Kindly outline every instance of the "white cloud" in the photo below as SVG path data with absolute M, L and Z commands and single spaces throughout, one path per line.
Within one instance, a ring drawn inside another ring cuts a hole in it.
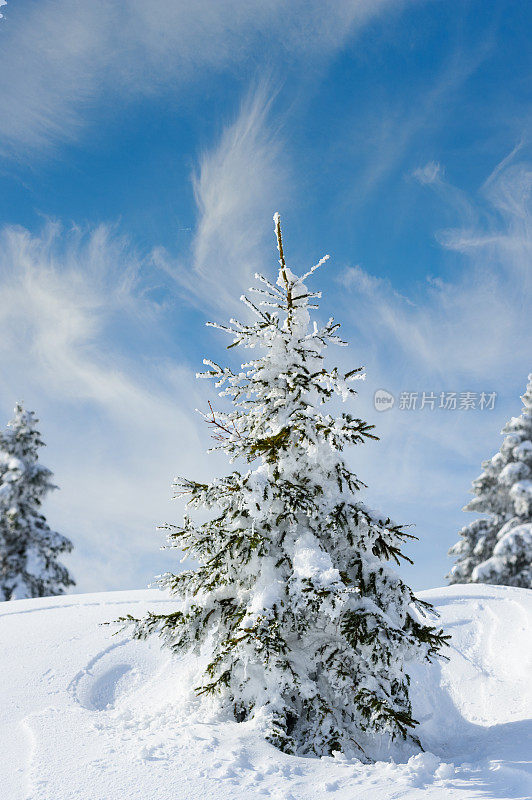
M 269 249 L 274 260 L 272 215 L 279 205 L 283 207 L 287 200 L 290 174 L 286 159 L 283 155 L 281 139 L 268 116 L 271 104 L 266 87 L 262 87 L 245 101 L 235 122 L 225 129 L 217 146 L 211 152 L 201 155 L 198 173 L 194 177 L 194 189 L 199 215 L 192 251 L 192 271 L 186 277 L 186 284 L 190 290 L 201 293 L 203 300 L 225 308 L 233 306 L 240 293 L 248 288 L 255 272 L 262 269 L 265 238 L 269 237 L 272 245 Z
M 346 289 L 354 289 L 359 290 L 365 293 L 370 293 L 375 291 L 385 284 L 383 280 L 364 271 L 360 265 L 346 267 L 344 271 L 337 278 L 338 282 Z
M 429 161 L 422 167 L 417 168 L 413 173 L 414 177 L 423 185 L 428 185 L 433 184 L 440 179 L 441 167 L 439 163 L 434 161 Z
M 350 184 L 347 190 L 350 204 L 354 207 L 367 203 L 369 196 L 381 188 L 388 177 L 395 172 L 406 171 L 412 173 L 412 159 L 414 151 L 416 160 L 425 150 L 435 131 L 439 129 L 449 110 L 461 95 L 460 90 L 480 66 L 490 52 L 490 40 L 466 51 L 460 48 L 453 51 L 443 64 L 436 62 L 435 71 L 420 71 L 418 80 L 400 86 L 391 94 L 385 92 L 376 94 L 372 102 L 362 106 L 357 103 L 351 111 L 351 119 L 339 128 L 337 148 L 349 151 L 356 170 L 355 180 L 350 172 Z M 443 175 L 442 167 L 435 161 L 430 161 L 424 166 L 414 172 L 415 179 L 437 188 Z
M 337 282 L 345 288 L 349 290 L 359 291 L 363 294 L 376 298 L 379 294 L 384 293 L 393 296 L 403 303 L 413 305 L 409 299 L 395 290 L 389 280 L 377 277 L 367 272 L 359 265 L 346 267 L 342 273 L 336 278 Z
M 358 318 L 367 323 L 369 318 L 375 320 L 378 338 L 392 339 L 421 370 L 456 377 L 467 376 L 475 378 L 502 370 L 507 374 L 529 369 L 526 363 L 530 348 L 530 339 L 522 333 L 527 330 L 532 291 L 530 265 L 532 242 L 529 226 L 529 209 L 532 171 L 527 163 L 506 166 L 486 188 L 476 204 L 439 178 L 429 183 L 454 205 L 455 211 L 464 219 L 464 204 L 471 210 L 468 217 L 483 221 L 474 227 L 450 229 L 439 233 L 438 238 L 445 248 L 463 254 L 467 259 L 454 264 L 455 277 L 447 280 L 433 279 L 417 293 L 421 300 L 408 302 L 393 292 L 391 287 L 358 269 L 356 287 L 365 297 Z
M 276 256 L 272 217 L 276 210 L 284 211 L 291 196 L 291 169 L 283 147 L 282 127 L 272 112 L 273 97 L 270 84 L 263 82 L 246 96 L 235 119 L 227 124 L 213 148 L 201 154 L 198 167 L 192 178 L 198 214 L 193 240 L 186 259 L 175 260 L 162 248 L 153 249 L 152 257 L 155 265 L 168 273 L 185 292 L 187 301 L 224 311 L 226 317 L 237 307 L 242 310 L 238 297 L 250 287 L 255 272 L 275 268 Z
M 164 536 L 153 531 L 156 523 L 179 518 L 178 508 L 169 504 L 173 475 L 210 472 L 212 460 L 203 460 L 208 441 L 192 409 L 206 404 L 191 370 L 165 357 L 164 315 L 146 298 L 142 266 L 126 240 L 108 227 L 99 227 L 90 233 L 48 224 L 38 236 L 19 228 L 5 227 L 0 235 L 0 407 L 6 423 L 16 399 L 20 398 L 37 411 L 48 447 L 42 458 L 53 468 L 60 488 L 45 507 L 50 523 L 71 537 L 76 547 L 71 562 L 81 590 L 144 585 L 156 573 L 175 564 L 175 556 L 157 555 Z
M 288 5 L 281 0 L 265 3 L 260 0 L 198 0 L 193 4 L 180 0 L 127 0 L 39 0 L 39 3 L 22 2 L 9 4 L 2 26 L 0 106 L 5 110 L 0 119 L 0 151 L 24 154 L 28 148 L 42 148 L 77 136 L 94 113 L 94 105 L 103 101 L 112 102 L 115 107 L 134 98 L 168 89 L 177 97 L 185 85 L 203 80 L 215 71 L 243 64 L 252 55 L 254 64 L 293 61 L 303 55 L 312 55 L 313 68 L 338 48 L 354 31 L 385 10 L 403 7 L 405 0 L 298 0 Z

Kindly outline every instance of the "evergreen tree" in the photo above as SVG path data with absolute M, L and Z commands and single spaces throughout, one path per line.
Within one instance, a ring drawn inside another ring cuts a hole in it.
M 463 509 L 490 515 L 475 521 L 460 531 L 460 539 L 450 550 L 448 554 L 459 557 L 448 577 L 451 583 L 491 583 L 532 588 L 532 373 L 526 391 L 522 398 L 524 405 L 521 415 L 510 420 L 502 430 L 505 438 L 499 452 L 482 464 L 483 472 L 473 483 L 472 491 L 475 496 Z
M 229 327 L 214 325 L 234 337 L 230 347 L 238 345 L 263 352 L 236 372 L 207 360 L 208 376 L 234 404 L 228 413 L 207 416 L 221 448 L 233 460 L 253 465 L 207 484 L 184 479 L 176 483 L 177 493 L 188 493 L 190 509 L 206 508 L 212 510 L 212 519 L 198 525 L 186 514 L 182 527 L 168 526 L 170 543 L 199 561 L 198 569 L 162 576 L 159 584 L 183 601 L 179 609 L 169 614 L 149 614 L 145 619 L 121 618 L 134 626 L 134 636 L 141 639 L 156 631 L 174 652 L 197 651 L 206 641 L 213 654 L 196 692 L 200 695 L 213 695 L 238 722 L 254 718 L 270 742 L 286 752 L 323 755 L 339 750 L 366 760 L 376 739 L 415 738 L 405 661 L 435 657 L 448 636 L 421 621 L 433 608 L 417 598 L 389 564 L 400 563 L 402 542 L 414 537 L 362 503 L 358 496 L 362 483 L 341 457 L 344 446 L 375 438 L 370 425 L 346 412 L 336 418 L 321 411 L 321 405 L 337 394 L 345 400 L 355 394 L 350 382 L 364 377 L 361 367 L 345 374 L 324 367 L 324 350 L 329 343 L 344 344 L 337 336 L 338 325 L 331 318 L 324 326 L 310 325 L 309 311 L 321 293 L 308 291 L 304 282 L 325 259 L 299 278 L 285 264 L 279 216 L 274 216 L 281 267 L 276 286 L 258 274 L 260 303 L 241 298 L 257 319 L 248 325 L 232 320 Z
M 56 560 L 60 553 L 72 551 L 72 544 L 68 539 L 50 529 L 40 510 L 43 499 L 50 490 L 57 488 L 52 482 L 52 472 L 38 463 L 38 449 L 44 444 L 36 428 L 37 420 L 33 412 L 26 411 L 21 404 L 16 404 L 14 418 L 8 424 L 7 430 L 0 436 L 0 600 L 9 600 L 61 594 L 74 583 L 66 568 Z

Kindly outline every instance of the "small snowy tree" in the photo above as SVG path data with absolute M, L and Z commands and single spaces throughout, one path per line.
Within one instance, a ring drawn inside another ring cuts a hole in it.
M 52 482 L 52 472 L 38 463 L 38 449 L 44 445 L 36 428 L 37 420 L 33 412 L 25 411 L 21 404 L 16 404 L 14 418 L 8 424 L 7 430 L 0 436 L 0 600 L 9 600 L 61 594 L 74 583 L 66 568 L 56 560 L 60 553 L 72 551 L 72 544 L 68 539 L 50 529 L 40 510 L 43 499 L 49 491 L 56 488 Z
M 320 409 L 335 394 L 346 400 L 355 393 L 350 382 L 364 377 L 361 367 L 345 374 L 324 368 L 324 350 L 329 343 L 342 344 L 332 319 L 323 326 L 309 326 L 309 313 L 320 293 L 308 291 L 304 282 L 325 259 L 299 278 L 285 264 L 279 217 L 274 216 L 280 260 L 277 286 L 258 274 L 260 303 L 241 298 L 257 319 L 248 325 L 232 320 L 229 327 L 214 325 L 234 337 L 232 344 L 263 352 L 236 372 L 207 360 L 207 373 L 235 404 L 229 413 L 208 416 L 221 448 L 234 460 L 254 465 L 208 484 L 182 479 L 176 489 L 189 495 L 189 507 L 212 509 L 214 517 L 196 525 L 187 514 L 181 527 L 168 526 L 170 543 L 199 561 L 198 569 L 162 576 L 160 585 L 182 600 L 181 608 L 169 614 L 150 614 L 142 620 L 126 617 L 138 639 L 157 632 L 175 653 L 198 649 L 206 642 L 212 656 L 196 692 L 219 697 L 220 705 L 239 721 L 254 718 L 270 742 L 286 752 L 323 755 L 338 750 L 367 759 L 376 738 L 414 737 L 405 661 L 434 658 L 447 637 L 421 619 L 433 609 L 418 599 L 389 564 L 400 563 L 402 542 L 413 536 L 361 502 L 357 495 L 363 484 L 341 457 L 344 446 L 373 438 L 372 426 L 346 412 L 335 418 Z
M 482 464 L 483 472 L 473 483 L 474 498 L 465 506 L 464 510 L 485 513 L 488 517 L 478 519 L 460 531 L 460 540 L 450 549 L 449 554 L 458 558 L 448 577 L 451 583 L 484 583 L 508 585 L 532 588 L 532 373 L 526 391 L 522 398 L 524 407 L 521 415 L 510 420 L 501 432 L 506 435 L 499 452 Z

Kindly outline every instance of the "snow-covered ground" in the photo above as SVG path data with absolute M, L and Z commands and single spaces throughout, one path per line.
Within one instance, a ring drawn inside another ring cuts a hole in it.
M 449 663 L 416 668 L 411 677 L 415 716 L 422 722 L 418 731 L 426 751 L 398 764 L 381 762 L 369 766 L 339 758 L 300 758 L 282 754 L 264 742 L 252 726 L 212 718 L 190 693 L 199 664 L 197 659 L 175 660 L 157 642 L 132 642 L 126 633 L 98 625 L 127 613 L 142 615 L 147 609 L 166 610 L 173 601 L 156 590 L 57 597 L 0 604 L 1 677 L 0 684 L 0 799 L 7 800 L 249 800 L 254 797 L 281 800 L 428 798 L 532 798 L 532 590 L 481 585 L 452 587 L 420 593 L 438 607 L 444 627 L 453 637 Z

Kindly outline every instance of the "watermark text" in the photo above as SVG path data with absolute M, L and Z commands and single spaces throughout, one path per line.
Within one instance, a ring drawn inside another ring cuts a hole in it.
M 432 411 L 440 409 L 446 411 L 489 411 L 494 409 L 497 397 L 497 392 L 451 391 L 401 391 L 398 396 L 397 409 L 402 410 L 427 410 Z M 374 406 L 377 411 L 389 411 L 396 403 L 396 397 L 386 389 L 377 389 L 374 395 Z

